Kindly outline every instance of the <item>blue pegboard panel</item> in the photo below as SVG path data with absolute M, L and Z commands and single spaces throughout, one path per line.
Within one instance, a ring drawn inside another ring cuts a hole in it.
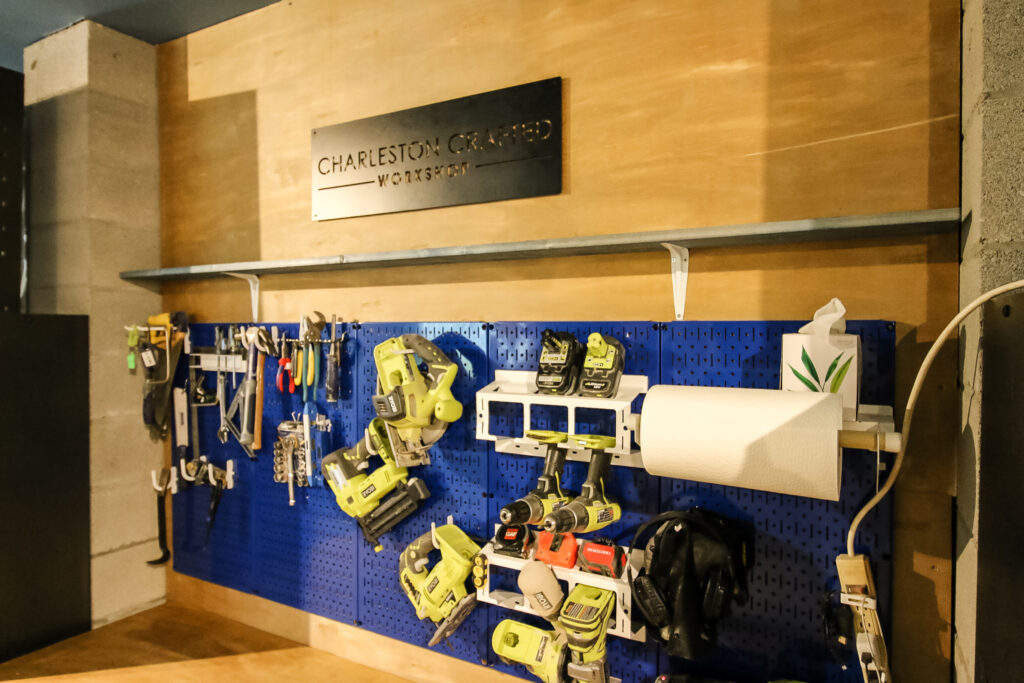
M 262 439 L 264 445 L 256 460 L 249 460 L 233 440 L 223 445 L 215 438 L 220 416 L 216 406 L 198 409 L 201 450 L 220 466 L 230 456 L 239 469 L 234 490 L 224 491 L 209 543 L 202 547 L 209 488 L 192 487 L 185 496 L 175 496 L 175 570 L 257 595 L 338 620 L 354 622 L 357 614 L 356 591 L 358 584 L 357 565 L 354 561 L 358 530 L 356 523 L 338 509 L 324 485 L 296 489 L 296 506 L 288 506 L 286 485 L 273 482 L 273 448 L 278 423 L 302 412 L 301 393 L 281 394 L 276 387 L 277 361 L 268 357 L 264 370 L 265 382 Z M 339 402 L 327 404 L 322 380 L 316 391 L 317 410 L 331 418 L 332 430 L 321 439 L 327 452 L 350 438 L 355 420 L 353 373 L 348 340 L 342 344 L 342 367 Z M 213 346 L 214 324 L 199 324 L 191 327 L 193 348 Z M 279 332 L 290 338 L 296 337 L 298 324 L 278 324 Z M 216 373 L 209 373 L 206 388 L 216 388 Z M 338 331 L 352 337 L 353 331 L 341 323 Z
M 411 469 L 411 474 L 424 480 L 432 494 L 416 512 L 381 539 L 383 548 L 378 552 L 361 540 L 357 552 L 361 584 L 358 600 L 360 625 L 370 630 L 425 647 L 434 629 L 431 623 L 417 620 L 414 609 L 398 585 L 398 558 L 407 545 L 430 529 L 430 523 L 445 524 L 447 515 L 452 515 L 456 524 L 468 534 L 487 536 L 487 475 L 489 467 L 487 445 L 475 439 L 475 393 L 488 383 L 490 375 L 487 352 L 488 330 L 483 323 L 390 323 L 385 324 L 363 324 L 358 330 L 358 343 L 355 347 L 359 414 L 358 423 L 365 426 L 374 416 L 370 398 L 375 389 L 376 371 L 372 357 L 373 347 L 389 338 L 410 333 L 419 334 L 438 345 L 461 369 L 452 388 L 454 397 L 463 405 L 463 417 L 449 427 L 443 439 L 430 449 L 431 465 Z M 486 609 L 473 611 L 441 651 L 476 664 L 486 661 L 489 650 Z
M 834 557 L 845 550 L 845 533 L 856 510 L 875 490 L 875 457 L 861 452 L 846 452 L 841 499 L 835 502 L 671 479 L 662 479 L 661 508 L 682 509 L 696 505 L 752 523 L 755 529 L 755 563 L 749 577 L 750 600 L 719 625 L 719 649 L 708 659 L 696 664 L 662 657 L 662 669 L 754 681 L 777 678 L 853 683 L 861 677 L 854 661 L 845 673 L 831 658 L 821 636 L 818 600 L 827 587 L 836 588 Z M 781 334 L 798 330 L 798 322 L 700 323 L 669 323 L 662 337 L 661 383 L 710 386 L 778 388 Z M 891 404 L 893 375 L 894 329 L 890 323 L 851 322 L 849 330 L 862 336 L 863 379 L 862 402 Z M 889 606 L 891 531 L 890 504 L 887 499 L 862 525 L 858 540 L 872 551 L 872 560 L 878 574 L 881 605 Z
M 351 623 L 357 620 L 358 567 L 354 560 L 357 545 L 361 538 L 356 522 L 339 510 L 329 489 L 322 481 L 308 487 L 295 487 L 296 506 L 288 506 L 287 485 L 273 482 L 272 445 L 276 439 L 276 428 L 280 422 L 301 416 L 303 408 L 301 389 L 294 394 L 279 392 L 275 385 L 276 367 L 268 365 L 264 399 L 263 448 L 257 461 L 253 462 L 255 502 L 252 510 L 256 537 L 254 592 L 269 599 L 337 620 Z M 314 401 L 317 411 L 330 419 L 331 431 L 320 435 L 324 455 L 357 439 L 355 424 L 357 389 L 350 359 L 357 334 L 346 325 L 339 325 L 339 334 L 347 334 L 343 344 L 339 401 L 327 404 L 322 377 Z M 278 325 L 279 330 L 289 338 L 296 338 L 298 324 Z M 326 368 L 326 358 L 321 356 L 321 369 Z
M 647 376 L 652 384 L 658 379 L 660 364 L 660 324 L 647 322 L 604 322 L 495 322 L 490 347 L 490 364 L 493 369 L 529 370 L 536 369 L 541 347 L 541 334 L 544 329 L 568 331 L 584 342 L 591 332 L 597 331 L 622 341 L 626 351 L 624 373 Z M 608 536 L 626 543 L 636 527 L 658 511 L 660 482 L 640 469 L 616 467 L 607 485 L 608 491 L 623 505 L 623 520 L 593 535 Z M 490 489 L 492 495 L 489 516 L 490 530 L 498 523 L 500 508 L 533 489 L 543 466 L 543 459 L 495 452 L 491 447 L 492 463 Z M 657 675 L 658 655 L 655 647 L 618 638 L 609 638 L 609 669 L 612 676 L 620 677 L 625 683 L 639 683 L 652 680 Z M 492 433 L 521 435 L 523 428 L 521 411 L 499 409 L 492 423 Z M 576 491 L 585 479 L 587 464 L 579 462 L 568 462 L 562 479 L 566 489 Z M 545 413 L 540 411 L 532 418 L 534 427 L 567 431 L 566 416 L 545 421 Z M 578 431 L 594 433 L 613 433 L 613 428 L 596 416 L 591 424 L 577 425 Z M 498 608 L 490 608 L 490 629 L 504 618 L 521 619 L 522 615 Z M 490 664 L 510 674 L 533 678 L 521 667 L 504 665 L 490 652 Z M 492 587 L 516 590 L 513 576 L 492 582 Z M 582 410 L 577 422 L 587 418 Z
M 236 467 L 235 488 L 222 494 L 212 528 L 207 523 L 211 490 L 209 486 L 196 486 L 180 481 L 182 487 L 172 501 L 174 531 L 173 536 L 173 566 L 175 571 L 218 584 L 249 592 L 253 591 L 252 574 L 254 545 L 251 511 L 253 488 L 252 463 L 233 443 L 221 444 L 216 437 L 219 421 L 219 412 L 215 406 L 197 408 L 197 416 L 200 450 L 215 465 L 223 468 L 228 459 L 233 459 Z M 213 327 L 196 325 L 192 327 L 192 346 L 213 346 Z M 182 361 L 176 374 L 175 385 L 184 386 L 188 367 Z M 216 375 L 206 378 L 206 390 L 216 391 Z M 187 458 L 192 458 L 191 446 Z
M 592 330 L 617 337 L 627 346 L 626 373 L 647 375 L 651 383 L 777 388 L 781 333 L 797 330 L 796 322 L 710 323 L 394 323 L 345 326 L 343 395 L 337 404 L 325 404 L 321 385 L 316 404 L 332 419 L 331 448 L 354 443 L 373 415 L 369 398 L 376 382 L 371 348 L 388 337 L 413 332 L 434 340 L 462 369 L 453 390 L 466 412 L 431 451 L 432 465 L 414 469 L 433 492 L 420 510 L 385 537 L 379 554 L 366 544 L 354 521 L 341 512 L 325 486 L 297 490 L 297 505 L 289 508 L 285 486 L 272 482 L 272 451 L 277 423 L 302 410 L 300 397 L 278 394 L 273 384 L 276 367 L 267 361 L 263 450 L 256 461 L 249 461 L 233 441 L 223 446 L 214 437 L 219 422 L 216 408 L 199 408 L 201 450 L 217 465 L 232 457 L 238 467 L 237 488 L 225 493 L 209 542 L 204 542 L 209 488 L 188 487 L 174 499 L 175 570 L 424 646 L 434 627 L 418 620 L 397 583 L 397 556 L 408 543 L 450 514 L 468 532 L 490 537 L 500 507 L 533 488 L 543 460 L 495 452 L 490 443 L 475 441 L 475 392 L 489 382 L 495 368 L 533 369 L 543 328 L 567 330 L 584 340 Z M 728 677 L 741 682 L 784 676 L 835 683 L 858 680 L 855 668 L 843 675 L 824 650 L 818 623 L 817 598 L 835 579 L 833 558 L 843 547 L 852 512 L 874 491 L 874 457 L 852 454 L 845 457 L 843 497 L 838 503 L 654 477 L 639 469 L 615 468 L 608 489 L 624 503 L 624 521 L 601 532 L 626 543 L 637 525 L 659 511 L 700 505 L 753 523 L 757 531 L 756 561 L 751 577 L 751 599 L 720 625 L 720 650 L 698 666 L 665 657 L 654 645 L 609 638 L 610 672 L 628 683 L 647 681 L 663 671 L 688 671 Z M 862 403 L 893 404 L 894 329 L 888 323 L 850 322 L 847 328 L 862 337 Z M 501 618 L 531 619 L 496 607 L 482 606 L 467 619 L 444 652 L 471 662 L 483 662 L 528 679 L 526 670 L 497 663 L 490 650 L 490 631 Z M 858 542 L 871 549 L 882 606 L 890 605 L 890 506 L 887 500 L 865 521 Z M 498 409 L 490 427 L 496 433 L 522 433 L 522 415 Z M 534 426 L 566 430 L 564 411 L 539 414 Z M 585 475 L 585 463 L 567 464 L 566 488 L 578 487 Z M 581 431 L 602 432 L 607 423 L 602 413 L 582 416 Z M 193 345 L 212 345 L 213 325 L 194 325 Z M 293 336 L 296 325 L 278 325 Z M 514 586 L 514 575 L 496 580 Z

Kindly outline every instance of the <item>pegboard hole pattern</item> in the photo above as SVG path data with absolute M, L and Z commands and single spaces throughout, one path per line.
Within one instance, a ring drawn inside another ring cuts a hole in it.
M 206 543 L 209 487 L 187 487 L 174 497 L 174 570 L 425 647 L 434 627 L 419 621 L 397 582 L 398 555 L 407 544 L 450 515 L 468 534 L 491 537 L 501 507 L 534 488 L 543 459 L 494 452 L 491 443 L 475 440 L 475 392 L 492 380 L 495 369 L 531 370 L 536 366 L 543 329 L 567 330 L 583 341 L 593 330 L 618 338 L 627 350 L 625 373 L 647 375 L 650 383 L 778 388 L 781 334 L 798 330 L 800 322 L 595 322 L 501 323 L 369 323 L 339 326 L 344 332 L 341 400 L 328 405 L 319 386 L 315 406 L 330 418 L 333 430 L 325 437 L 327 451 L 355 443 L 373 415 L 370 397 L 376 390 L 372 348 L 392 336 L 415 332 L 434 341 L 461 369 L 452 391 L 464 407 L 463 416 L 431 451 L 432 465 L 413 469 L 410 475 L 422 478 L 432 493 L 419 510 L 382 539 L 383 550 L 376 552 L 364 541 L 357 524 L 338 509 L 330 490 L 323 485 L 296 489 L 296 506 L 288 507 L 286 485 L 272 482 L 272 448 L 278 423 L 302 411 L 301 394 L 279 394 L 275 386 L 276 362 L 267 360 L 262 452 L 251 462 L 234 443 L 217 442 L 218 410 L 201 407 L 198 423 L 202 453 L 219 466 L 232 457 L 238 469 L 236 489 L 224 493 L 210 537 Z M 756 530 L 755 563 L 749 577 L 750 599 L 719 625 L 719 649 L 699 664 L 667 657 L 655 644 L 609 638 L 609 672 L 628 683 L 641 683 L 667 672 L 716 676 L 741 683 L 776 678 L 852 683 L 860 677 L 854 661 L 845 673 L 830 658 L 819 631 L 818 597 L 835 583 L 834 556 L 843 549 L 848 523 L 858 505 L 875 490 L 874 456 L 848 454 L 844 459 L 842 499 L 837 503 L 651 476 L 635 468 L 614 468 L 607 490 L 623 504 L 623 520 L 597 533 L 627 545 L 638 525 L 661 510 L 700 506 L 749 522 Z M 853 321 L 847 330 L 862 336 L 862 402 L 892 405 L 895 337 L 892 323 Z M 440 652 L 532 680 L 524 668 L 501 664 L 490 650 L 490 632 L 501 619 L 512 618 L 544 627 L 544 621 L 486 604 L 475 610 Z M 883 610 L 890 604 L 891 507 L 887 499 L 863 524 L 858 541 L 872 552 Z M 492 405 L 491 433 L 520 436 L 524 426 L 520 404 Z M 613 423 L 604 411 L 578 411 L 576 432 L 602 433 Z M 569 431 L 564 408 L 534 411 L 533 428 Z M 586 463 L 569 462 L 563 476 L 563 488 L 577 491 L 585 477 Z M 193 346 L 212 346 L 214 324 L 193 325 Z M 515 576 L 495 576 L 491 586 L 516 590 Z M 183 362 L 174 381 L 181 387 L 187 378 Z M 277 324 L 287 335 L 295 337 L 297 325 Z M 205 386 L 217 385 L 212 374 Z

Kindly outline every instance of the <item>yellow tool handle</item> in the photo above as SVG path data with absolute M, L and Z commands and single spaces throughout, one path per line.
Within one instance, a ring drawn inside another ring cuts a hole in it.
M 310 343 L 307 347 L 307 353 L 309 354 L 306 360 L 306 385 L 311 387 L 314 386 L 315 380 L 315 360 L 312 354 L 320 352 L 318 350 L 314 350 L 314 345 Z

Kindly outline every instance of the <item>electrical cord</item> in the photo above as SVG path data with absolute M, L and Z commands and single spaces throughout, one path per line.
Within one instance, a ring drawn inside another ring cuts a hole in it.
M 847 554 L 854 555 L 854 542 L 858 527 L 865 517 L 887 494 L 894 484 L 901 468 L 909 439 L 911 425 L 915 407 L 926 375 L 943 344 L 954 329 L 972 312 L 986 302 L 1001 294 L 1018 289 L 1024 288 L 1024 280 L 1017 280 L 988 291 L 977 298 L 962 309 L 947 325 L 938 336 L 929 350 L 920 367 L 910 392 L 905 409 L 901 437 L 901 447 L 895 458 L 891 472 L 884 484 L 856 515 L 851 523 L 847 538 Z

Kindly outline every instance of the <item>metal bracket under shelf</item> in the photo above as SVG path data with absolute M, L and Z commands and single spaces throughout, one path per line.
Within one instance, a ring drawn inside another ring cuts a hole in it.
M 502 370 L 495 370 L 495 380 L 477 392 L 477 439 L 493 441 L 498 452 L 544 457 L 546 445 L 525 437 L 525 431 L 532 429 L 531 416 L 533 406 L 560 406 L 566 408 L 569 433 L 575 430 L 577 409 L 591 409 L 614 412 L 616 425 L 615 431 L 616 445 L 607 451 L 613 455 L 612 465 L 642 467 L 638 450 L 632 447 L 637 425 L 638 415 L 632 412 L 632 402 L 648 390 L 648 378 L 643 375 L 623 375 L 616 396 L 609 398 L 597 398 L 574 395 L 555 395 L 538 393 L 535 388 L 536 371 Z M 492 403 L 507 403 L 523 405 L 524 435 L 516 436 L 495 435 L 490 432 L 490 408 Z M 591 451 L 562 444 L 567 452 L 567 459 L 588 462 Z

